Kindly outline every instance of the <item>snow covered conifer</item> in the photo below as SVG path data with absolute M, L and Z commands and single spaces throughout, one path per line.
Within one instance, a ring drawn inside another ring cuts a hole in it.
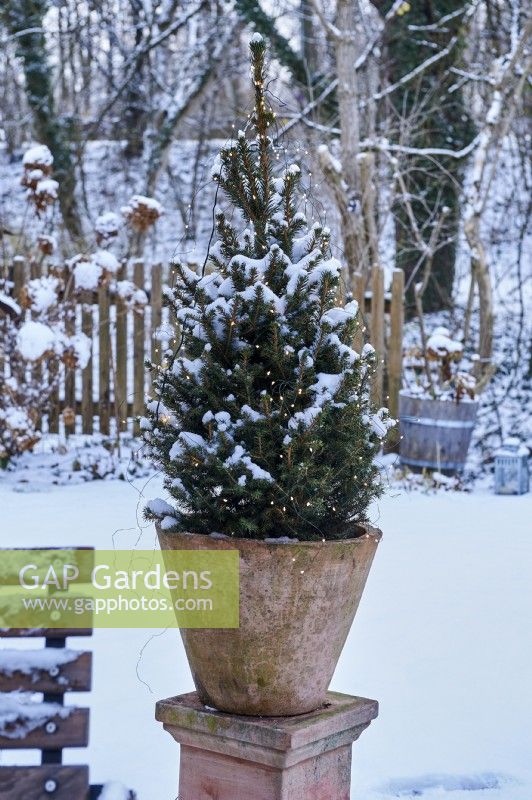
M 168 300 L 182 331 L 182 342 L 165 367 L 158 369 L 154 395 L 142 425 L 152 457 L 165 474 L 165 486 L 174 504 L 158 500 L 148 505 L 147 517 L 162 520 L 163 529 L 256 538 L 289 536 L 305 540 L 356 537 L 356 524 L 365 520 L 367 506 L 382 491 L 373 459 L 391 423 L 385 409 L 370 408 L 369 381 L 377 356 L 368 344 L 359 355 L 351 346 L 357 325 L 357 304 L 339 302 L 340 263 L 330 255 L 328 231 L 317 224 L 309 227 L 298 207 L 299 167 L 294 163 L 279 174 L 269 130 L 274 118 L 265 95 L 265 42 L 257 33 L 250 42 L 255 104 L 248 131 L 239 131 L 236 141 L 223 148 L 213 170 L 213 179 L 241 213 L 245 227 L 240 233 L 224 213 L 216 214 L 217 238 L 201 275 L 178 263 L 176 288 L 168 291 Z

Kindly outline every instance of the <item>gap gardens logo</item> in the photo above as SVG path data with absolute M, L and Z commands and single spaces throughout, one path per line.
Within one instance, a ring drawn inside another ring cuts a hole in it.
M 173 551 L 66 549 L 3 550 L 0 568 L 0 628 L 161 628 L 172 627 L 195 628 L 236 628 L 239 623 L 239 554 L 237 550 Z

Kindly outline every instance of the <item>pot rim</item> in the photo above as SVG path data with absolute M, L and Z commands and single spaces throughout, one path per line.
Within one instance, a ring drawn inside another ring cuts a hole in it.
M 352 544 L 371 538 L 378 543 L 383 535 L 381 530 L 367 523 L 356 523 L 363 531 L 359 536 L 351 538 L 337 539 L 314 540 L 272 541 L 275 537 L 271 537 L 268 541 L 243 537 L 215 536 L 199 533 L 180 531 L 162 531 L 159 522 L 155 522 L 157 534 L 167 537 L 179 536 L 194 537 L 204 542 L 215 543 L 228 543 L 233 542 L 247 546 L 262 546 L 266 548 L 293 547 L 326 547 L 327 545 Z

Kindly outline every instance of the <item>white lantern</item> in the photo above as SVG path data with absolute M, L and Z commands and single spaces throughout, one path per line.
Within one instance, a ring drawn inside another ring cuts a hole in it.
M 517 438 L 509 438 L 504 441 L 502 446 L 495 454 L 495 494 L 523 494 L 529 492 L 529 477 L 528 464 L 529 450 Z

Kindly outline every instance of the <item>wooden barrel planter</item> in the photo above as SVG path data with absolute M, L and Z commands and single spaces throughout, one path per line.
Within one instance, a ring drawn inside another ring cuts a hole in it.
M 451 401 L 422 398 L 410 395 L 404 391 L 400 393 L 399 406 L 400 428 L 401 437 L 400 452 L 401 463 L 415 470 L 427 468 L 447 473 L 461 472 L 464 468 L 478 409 L 478 402 L 469 400 L 458 403 Z

